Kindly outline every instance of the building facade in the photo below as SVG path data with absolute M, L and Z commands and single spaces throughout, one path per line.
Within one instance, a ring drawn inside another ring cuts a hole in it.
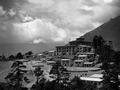
M 73 55 L 75 52 L 77 48 L 75 45 L 72 45 L 68 46 L 57 46 L 56 49 L 56 55 Z
M 83 45 L 78 45 L 78 53 L 81 54 L 89 52 L 91 52 L 91 48 L 93 48 L 91 46 Z
M 61 59 L 61 65 L 66 67 L 70 67 L 71 65 L 71 59 Z
M 74 67 L 82 67 L 84 63 L 84 61 L 82 60 L 75 60 L 74 63 Z
M 87 67 L 93 67 L 94 66 L 94 62 L 84 62 L 84 65 L 82 66 Z
M 84 41 L 84 38 L 78 38 L 74 41 L 72 41 L 67 44 L 63 46 L 56 46 L 56 55 L 74 55 L 78 53 L 79 54 L 89 52 L 91 52 L 91 44 L 92 46 L 91 42 L 88 42 Z

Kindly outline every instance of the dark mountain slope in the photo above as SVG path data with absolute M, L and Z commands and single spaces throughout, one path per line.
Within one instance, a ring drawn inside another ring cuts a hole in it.
M 120 50 L 120 16 L 117 17 L 113 19 L 112 19 L 109 21 L 103 24 L 97 28 L 87 33 L 83 36 L 81 37 L 84 37 L 86 41 L 92 41 L 94 35 L 100 35 L 106 40 L 111 40 L 113 43 L 114 48 L 118 50 Z

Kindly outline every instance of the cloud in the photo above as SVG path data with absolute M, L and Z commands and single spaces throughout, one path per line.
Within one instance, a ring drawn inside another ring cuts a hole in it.
M 104 0 L 105 3 L 110 3 L 114 0 Z
M 12 42 L 30 42 L 34 43 L 45 42 L 64 42 L 75 39 L 75 38 L 79 37 L 85 33 L 89 31 L 94 29 L 105 22 L 109 21 L 110 19 L 120 15 L 120 8 L 119 3 L 120 5 L 120 0 L 8 0 L 0 0 L 0 15 L 2 15 L 1 20 L 2 18 L 0 25 L 0 33 L 9 38 L 10 39 L 0 40 L 3 41 L 9 42 L 11 38 Z M 2 35 L 0 35 L 3 39 L 4 39 Z
M 0 16 L 5 14 L 7 12 L 5 11 L 4 11 L 2 6 L 0 6 Z
M 11 21 L 6 21 L 8 22 L 0 22 L 0 43 L 12 43 L 19 42 L 17 35 L 13 34 L 14 32 L 14 30 L 12 29 L 14 29 L 12 24 Z
M 37 5 L 38 8 L 40 5 L 40 8 L 48 8 L 54 4 L 54 1 L 52 0 L 28 0 L 28 2 L 33 4 Z
M 44 40 L 40 39 L 34 39 L 32 43 L 37 44 L 41 42 L 46 42 Z
M 26 15 L 20 14 L 20 17 L 23 22 L 28 22 L 33 20 L 34 19 L 30 16 L 25 14 Z
M 41 39 L 48 42 L 51 41 L 51 42 L 58 41 L 63 41 L 67 38 L 67 34 L 65 30 L 61 28 L 59 28 L 50 22 L 45 21 L 45 19 L 41 19 L 37 18 L 36 19 L 28 22 L 18 23 L 14 23 L 14 30 L 15 34 L 17 34 L 20 40 L 20 41 L 24 42 L 28 41 L 26 42 L 36 39 L 37 37 L 39 41 Z
M 119 0 L 48 0 L 26 0 L 26 3 L 24 0 L 18 3 L 15 2 L 15 5 L 19 7 L 20 9 L 21 10 L 25 12 L 29 15 L 33 17 L 37 17 L 42 18 L 40 17 L 49 18 L 53 20 L 53 22 L 56 22 L 57 19 L 60 19 L 60 23 L 58 25 L 63 26 L 61 25 L 65 26 L 70 29 L 72 27 L 80 28 L 80 30 L 85 31 L 81 33 L 83 33 L 87 32 L 86 25 L 88 28 L 91 27 L 90 30 L 97 27 L 92 26 L 94 22 L 101 23 L 103 23 L 107 21 L 111 18 L 113 18 L 117 16 L 119 11 L 119 8 L 117 7 L 116 6 L 117 3 L 120 2 Z M 22 6 L 20 5 L 23 1 L 25 3 Z M 107 13 L 109 14 L 106 14 Z
M 23 4 L 27 4 L 27 0 L 0 0 L 0 5 L 7 11 L 9 11 L 9 9 L 15 8 L 19 10 L 20 8 L 19 9 L 18 5 L 23 6 L 25 5 Z
M 112 0 L 109 1 L 105 0 L 106 1 L 102 0 L 91 0 L 91 3 L 93 3 L 93 5 L 86 4 L 87 0 L 81 1 L 83 0 L 69 0 L 71 1 L 64 0 L 66 1 L 58 2 L 56 5 L 53 10 L 54 11 L 55 11 L 57 15 L 61 17 L 64 23 L 65 24 L 69 26 L 75 27 L 79 27 L 81 29 L 83 28 L 81 27 L 92 26 L 92 23 L 96 22 L 101 23 L 107 22 L 110 18 L 113 18 L 117 16 L 118 15 L 120 15 L 116 13 L 118 12 L 120 8 L 116 7 L 111 5 L 110 3 L 112 3 Z M 91 29 L 95 28 L 97 27 L 94 27 Z
M 12 17 L 17 14 L 16 13 L 16 12 L 13 8 L 8 11 L 10 12 L 8 12 L 11 17 Z
M 120 12 L 118 15 L 118 13 L 120 9 L 120 8 L 113 6 L 112 6 L 109 4 L 104 3 L 102 4 L 98 4 L 95 6 L 93 6 L 93 14 L 94 12 L 92 20 L 93 19 L 95 21 L 103 23 L 109 21 L 111 17 L 112 18 L 113 18 L 120 14 Z
M 81 35 L 81 33 L 77 30 L 72 31 L 66 28 L 59 27 L 50 20 L 51 19 L 45 18 L 35 18 L 35 19 L 26 14 L 23 14 L 23 16 L 21 12 L 20 17 L 20 21 L 18 18 L 18 21 L 11 20 L 11 19 L 0 23 L 0 33 L 2 33 L 2 35 L 0 35 L 1 39 L 0 40 L 1 42 L 0 43 L 30 43 L 28 42 L 33 43 L 38 43 L 42 42 L 47 43 L 63 42 L 67 42 L 68 40 L 72 40 Z M 14 15 L 16 15 L 17 14 L 12 15 L 12 16 L 16 17 Z M 7 14 L 8 16 L 10 15 L 8 14 Z M 8 20 L 8 17 L 7 18 Z

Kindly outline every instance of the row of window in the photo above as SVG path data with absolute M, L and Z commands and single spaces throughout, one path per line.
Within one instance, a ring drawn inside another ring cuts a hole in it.
M 86 57 L 79 57 L 78 59 L 82 60 L 87 59 Z
M 87 51 L 91 51 L 91 48 L 84 48 L 80 47 L 79 46 L 78 51 L 83 51 L 83 52 Z
M 94 65 L 90 64 L 84 64 L 84 67 L 92 67 Z
M 57 52 L 68 52 L 73 51 L 74 53 L 75 49 L 73 48 L 68 48 L 70 49 L 66 48 L 65 49 L 63 48 L 59 49 L 57 49 Z M 88 48 L 83 49 L 85 48 L 81 49 L 83 48 L 78 48 L 78 52 L 87 52 L 91 51 L 91 48 L 89 48 L 87 49 Z

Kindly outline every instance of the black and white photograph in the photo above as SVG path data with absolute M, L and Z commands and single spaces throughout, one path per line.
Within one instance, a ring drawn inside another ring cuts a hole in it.
M 120 0 L 0 0 L 0 90 L 120 90 Z

